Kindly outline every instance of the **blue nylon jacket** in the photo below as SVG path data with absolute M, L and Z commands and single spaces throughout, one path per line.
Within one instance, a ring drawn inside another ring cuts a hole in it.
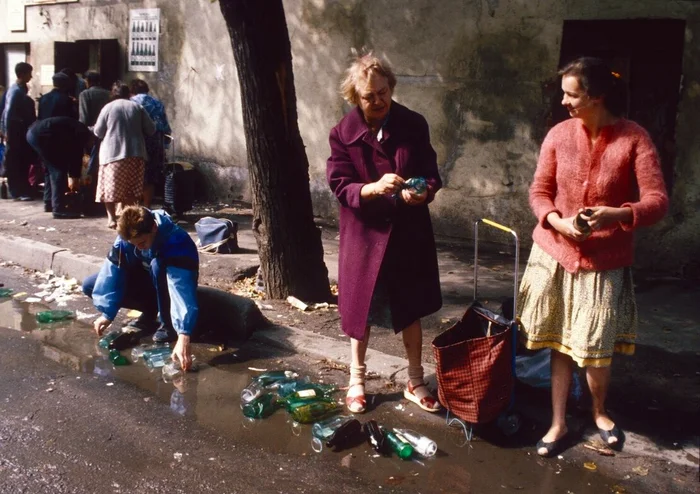
M 152 259 L 160 259 L 165 264 L 168 291 L 170 298 L 170 314 L 174 330 L 179 334 L 191 335 L 198 315 L 197 290 L 199 257 L 196 246 L 188 234 L 174 223 L 163 210 L 152 211 L 158 228 L 155 240 L 150 250 L 141 251 L 118 235 L 100 270 L 93 291 L 93 304 L 110 320 L 114 320 L 119 310 L 124 293 L 126 268 L 141 265 L 149 271 Z

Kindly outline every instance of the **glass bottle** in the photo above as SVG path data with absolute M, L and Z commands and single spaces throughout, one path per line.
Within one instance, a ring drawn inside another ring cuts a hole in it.
M 434 456 L 437 450 L 437 444 L 429 438 L 409 429 L 405 429 L 393 428 L 393 432 L 402 439 L 403 439 L 412 446 L 415 452 L 426 458 Z
M 413 447 L 409 443 L 405 442 L 400 439 L 392 432 L 384 430 L 385 437 L 391 448 L 402 460 L 409 460 L 413 454 Z
M 259 382 L 255 380 L 253 380 L 242 390 L 240 395 L 241 403 L 245 404 L 249 403 L 258 398 L 262 395 L 266 393 L 266 387 Z
M 386 437 L 384 433 L 375 420 L 370 420 L 363 425 L 363 429 L 367 437 L 368 442 L 377 453 L 384 455 L 389 453 L 387 446 Z
M 314 401 L 299 402 L 287 404 L 287 410 L 292 418 L 297 422 L 305 424 L 311 423 L 319 421 L 338 410 L 338 405 L 335 401 L 328 399 L 321 399 Z
M 354 417 L 348 416 L 335 416 L 313 424 L 312 429 L 312 436 L 322 441 L 328 440 L 339 427 L 353 419 L 354 421 Z
M 138 344 L 140 340 L 140 331 L 126 331 L 117 334 L 108 344 L 108 348 L 113 349 L 120 350 L 124 350 L 132 347 Z
M 130 362 L 125 358 L 127 357 L 122 356 L 118 350 L 113 349 L 109 351 L 109 358 L 112 363 L 116 366 L 121 366 L 126 365 Z
M 422 194 L 426 190 L 427 186 L 427 181 L 422 177 L 414 177 L 406 180 L 404 187 L 408 189 L 417 194 Z
M 5 297 L 11 297 L 13 293 L 13 289 L 9 288 L 1 288 L 0 286 L 0 298 Z
M 136 362 L 139 358 L 143 357 L 143 354 L 147 351 L 157 349 L 161 349 L 166 348 L 169 352 L 169 345 L 166 343 L 157 343 L 155 344 L 142 344 L 137 346 L 132 349 L 131 353 L 132 361 Z
M 276 403 L 276 399 L 274 395 L 270 394 L 265 394 L 247 404 L 242 404 L 241 407 L 243 415 L 249 418 L 265 418 L 272 414 L 278 407 Z
M 338 451 L 349 448 L 364 442 L 365 438 L 361 423 L 357 419 L 353 419 L 344 423 L 335 430 L 326 443 L 326 446 L 335 450 L 333 451 Z
M 583 216 L 590 217 L 593 213 L 592 209 L 587 209 L 577 214 L 574 221 L 574 227 L 582 233 L 586 234 L 591 233 L 592 229 L 590 225 L 588 224 L 587 220 L 583 218 Z
M 49 323 L 63 321 L 73 319 L 74 315 L 72 311 L 64 310 L 48 310 L 36 313 L 36 320 L 40 323 Z
M 335 387 L 330 391 L 325 387 L 311 383 L 310 383 L 297 390 L 281 398 L 279 400 L 289 406 L 291 406 L 295 404 L 329 398 L 328 393 L 334 391 Z
M 152 369 L 163 367 L 170 359 L 171 351 L 169 347 L 163 347 L 145 351 L 144 350 L 143 355 L 144 361 L 149 368 Z
M 101 348 L 105 349 L 109 349 L 109 347 L 110 343 L 120 335 L 120 332 L 115 330 L 116 331 L 111 331 L 105 334 L 98 342 L 98 346 Z
M 281 381 L 287 379 L 293 379 L 298 377 L 298 374 L 296 372 L 289 370 L 278 370 L 274 371 L 270 371 L 260 374 L 253 379 L 263 385 L 268 385 L 278 381 Z

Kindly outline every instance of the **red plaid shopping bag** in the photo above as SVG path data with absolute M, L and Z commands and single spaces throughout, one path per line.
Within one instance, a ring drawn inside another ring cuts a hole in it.
M 512 340 L 513 322 L 482 307 L 478 302 L 474 302 L 467 310 L 461 320 L 435 338 L 432 343 L 435 358 L 439 400 L 450 412 L 461 419 L 471 423 L 486 423 L 493 420 L 508 407 L 515 381 L 512 371 Z

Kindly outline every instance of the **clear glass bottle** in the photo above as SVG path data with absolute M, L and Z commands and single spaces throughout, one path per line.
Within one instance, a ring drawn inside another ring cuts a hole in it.
M 121 333 L 115 330 L 107 333 L 98 341 L 98 347 L 105 349 L 109 349 L 111 342 L 117 338 Z
M 263 385 L 268 385 L 278 381 L 298 378 L 298 374 L 296 372 L 289 370 L 276 370 L 272 371 L 265 372 L 254 377 L 253 381 L 254 380 L 258 382 Z
M 275 396 L 271 394 L 265 394 L 254 400 L 249 403 L 241 405 L 242 412 L 245 417 L 257 419 L 260 418 L 265 418 L 272 414 L 278 408 Z
M 393 428 L 393 432 L 401 439 L 403 439 L 412 446 L 415 452 L 426 458 L 434 456 L 438 448 L 436 443 L 431 439 L 412 430 L 407 429 Z

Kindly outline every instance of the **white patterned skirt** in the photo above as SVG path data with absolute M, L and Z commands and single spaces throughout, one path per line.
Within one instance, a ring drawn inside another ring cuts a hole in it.
M 631 271 L 629 267 L 603 271 L 580 271 L 573 274 L 568 272 L 555 260 L 534 243 L 521 283 L 519 300 L 522 342 L 529 349 L 551 348 L 569 356 L 580 366 L 609 367 L 614 353 L 633 354 L 638 321 Z

